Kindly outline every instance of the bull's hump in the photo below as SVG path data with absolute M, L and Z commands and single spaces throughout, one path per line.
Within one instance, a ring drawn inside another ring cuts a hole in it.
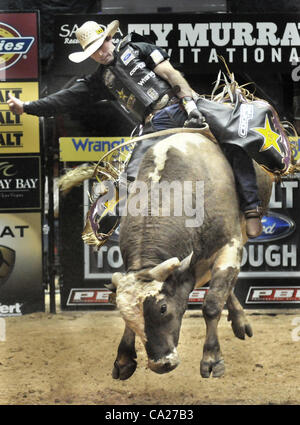
M 174 135 L 166 139 L 159 142 L 153 147 L 154 163 L 154 170 L 148 174 L 149 179 L 157 183 L 160 179 L 161 173 L 164 169 L 168 154 L 169 149 L 173 148 L 178 150 L 182 155 L 186 155 L 189 153 L 189 149 L 193 146 L 199 146 L 200 143 L 210 143 L 207 138 L 199 134 L 187 133 L 180 134 Z

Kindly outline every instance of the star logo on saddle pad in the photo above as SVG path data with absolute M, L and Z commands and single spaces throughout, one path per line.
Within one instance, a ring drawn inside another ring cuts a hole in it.
M 264 142 L 261 148 L 260 147 L 260 152 L 266 151 L 267 150 L 271 148 L 274 148 L 282 157 L 282 153 L 279 145 L 277 141 L 280 137 L 280 135 L 274 131 L 271 128 L 269 120 L 268 115 L 266 115 L 265 120 L 265 126 L 251 129 L 252 130 L 258 133 L 263 136 L 264 140 Z
M 125 94 L 123 89 L 119 90 L 121 91 L 117 91 L 117 93 L 120 99 L 124 101 L 126 100 L 128 96 L 126 95 Z

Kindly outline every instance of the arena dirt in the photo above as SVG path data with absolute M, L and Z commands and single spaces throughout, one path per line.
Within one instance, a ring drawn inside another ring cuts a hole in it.
M 205 327 L 201 311 L 189 310 L 184 317 L 178 350 L 181 360 L 179 367 L 167 375 L 158 375 L 147 369 L 147 361 L 143 346 L 137 340 L 138 367 L 134 375 L 127 381 L 112 380 L 111 372 L 118 344 L 123 331 L 123 323 L 118 311 L 60 312 L 54 315 L 47 313 L 37 313 L 19 317 L 6 318 L 6 341 L 0 341 L 0 405 L 64 405 L 68 404 L 87 405 L 178 404 L 182 405 L 203 404 L 239 405 L 268 404 L 300 404 L 300 364 L 299 360 L 300 342 L 295 340 L 299 333 L 293 320 L 300 316 L 300 312 L 261 314 L 248 312 L 247 315 L 252 325 L 254 333 L 253 337 L 242 341 L 234 337 L 225 311 L 222 316 L 219 327 L 219 334 L 226 367 L 225 377 L 204 379 L 199 375 L 199 366 L 204 341 Z

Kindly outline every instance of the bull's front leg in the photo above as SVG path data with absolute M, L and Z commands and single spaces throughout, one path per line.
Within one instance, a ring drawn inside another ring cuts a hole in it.
M 230 293 L 236 281 L 239 272 L 240 256 L 241 255 L 239 247 L 232 245 L 224 247 L 222 251 L 215 262 L 212 272 L 212 277 L 210 283 L 210 287 L 207 293 L 204 301 L 202 310 L 206 325 L 206 337 L 203 349 L 203 357 L 200 364 L 200 372 L 202 377 L 207 378 L 212 374 L 213 377 L 220 377 L 224 375 L 225 371 L 225 366 L 218 337 L 217 328 L 221 315 L 222 311 Z
M 135 371 L 137 366 L 136 358 L 137 358 L 135 347 L 135 333 L 125 324 L 125 330 L 118 348 L 117 357 L 115 361 L 112 373 L 112 377 L 115 379 L 125 380 L 131 377 Z

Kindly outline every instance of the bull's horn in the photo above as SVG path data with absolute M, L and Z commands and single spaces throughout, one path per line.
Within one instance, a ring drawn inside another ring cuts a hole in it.
M 105 287 L 111 291 L 114 292 L 116 291 L 116 286 L 112 283 L 108 283 L 110 284 L 104 284 Z
M 193 250 L 190 255 L 184 258 L 180 263 L 179 271 L 182 273 L 186 271 L 190 266 L 191 261 L 193 254 Z
M 116 272 L 112 274 L 112 280 L 111 285 L 113 285 L 116 289 L 117 287 L 119 282 L 122 276 L 122 273 L 118 272 Z
M 151 276 L 156 280 L 161 281 L 159 282 L 164 282 L 167 278 L 172 272 L 172 271 L 180 266 L 180 262 L 178 258 L 177 257 L 173 257 L 154 267 L 150 272 Z

